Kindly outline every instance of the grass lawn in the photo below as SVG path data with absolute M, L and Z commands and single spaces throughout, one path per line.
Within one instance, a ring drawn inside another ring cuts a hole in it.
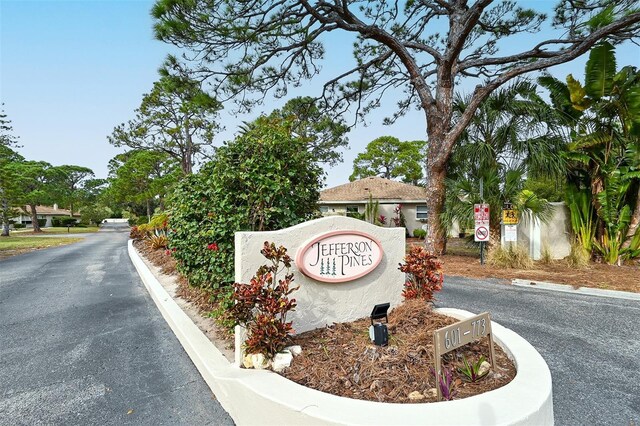
M 57 227 L 41 228 L 44 234 L 68 234 L 66 233 L 74 234 L 93 233 L 97 232 L 100 228 L 96 226 L 90 226 L 86 227 L 70 227 L 69 230 L 65 227 Z M 31 228 L 23 229 L 11 231 L 12 234 L 21 235 L 39 235 L 37 234 L 33 234 Z
M 42 238 L 36 237 L 30 237 L 13 236 L 9 237 L 0 237 L 0 258 L 3 258 L 28 252 L 34 250 L 63 245 L 74 243 L 82 240 L 82 238 L 70 238 L 66 237 L 56 238 L 50 238 L 46 237 Z

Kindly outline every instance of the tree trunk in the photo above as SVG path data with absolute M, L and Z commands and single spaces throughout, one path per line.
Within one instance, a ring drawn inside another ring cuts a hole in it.
M 38 233 L 42 232 L 38 223 L 37 215 L 36 206 L 35 204 L 29 204 L 31 215 L 33 231 L 34 233 Z
M 0 236 L 6 237 L 10 236 L 9 223 L 9 219 L 8 214 L 9 210 L 8 203 L 5 197 L 2 200 L 2 232 Z
M 629 228 L 627 234 L 627 240 L 623 243 L 623 248 L 630 248 L 631 240 L 637 231 L 640 224 L 640 185 L 638 185 L 638 191 L 637 193 L 635 207 L 632 214 Z
M 146 207 L 148 219 L 148 222 L 152 221 L 151 220 L 151 206 L 150 199 L 147 199 L 146 202 Z
M 443 211 L 446 193 L 445 188 L 446 168 L 440 168 L 432 167 L 427 181 L 427 197 L 426 201 L 427 207 L 427 218 L 428 232 L 425 241 L 425 246 L 427 250 L 439 255 L 443 254 L 446 249 L 446 236 L 440 221 L 440 217 Z

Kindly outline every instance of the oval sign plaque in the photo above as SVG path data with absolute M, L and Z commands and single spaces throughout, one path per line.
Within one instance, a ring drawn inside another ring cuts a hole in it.
M 309 277 L 319 281 L 334 283 L 351 281 L 366 275 L 374 270 L 382 260 L 383 252 L 380 242 L 375 238 L 363 232 L 357 231 L 335 231 L 318 236 L 296 253 L 296 264 L 299 270 Z

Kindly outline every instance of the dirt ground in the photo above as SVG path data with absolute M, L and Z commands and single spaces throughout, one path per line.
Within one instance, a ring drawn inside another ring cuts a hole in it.
M 618 266 L 594 263 L 584 268 L 577 268 L 569 266 L 564 260 L 556 260 L 548 264 L 535 262 L 533 268 L 525 270 L 517 269 L 507 269 L 489 265 L 480 265 L 479 255 L 474 248 L 471 248 L 459 239 L 451 239 L 448 244 L 448 251 L 453 254 L 448 254 L 441 257 L 445 276 L 457 276 L 477 278 L 491 278 L 504 279 L 507 284 L 514 278 L 525 279 L 571 285 L 575 287 L 587 287 L 640 293 L 640 268 L 639 264 Z M 417 244 L 417 240 L 412 239 L 407 244 Z

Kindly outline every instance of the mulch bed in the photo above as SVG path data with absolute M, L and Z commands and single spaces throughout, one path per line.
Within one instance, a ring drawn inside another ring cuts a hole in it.
M 430 370 L 434 366 L 433 351 L 433 331 L 458 321 L 452 318 L 435 313 L 424 301 L 408 300 L 389 313 L 389 347 L 374 346 L 369 339 L 368 330 L 371 321 L 367 318 L 350 323 L 343 323 L 303 333 L 294 337 L 294 344 L 302 346 L 302 354 L 294 358 L 292 365 L 282 375 L 291 380 L 305 386 L 335 395 L 351 398 L 392 403 L 435 402 L 435 379 Z M 488 337 L 464 346 L 443 356 L 443 368 L 452 368 L 457 393 L 456 400 L 486 392 L 504 386 L 516 376 L 516 370 L 514 364 L 499 347 L 495 345 L 496 369 L 476 383 L 465 382 L 457 369 L 464 357 L 471 362 L 483 355 L 487 358 L 489 353 Z M 419 391 L 425 398 L 418 400 L 409 399 L 409 393 Z

